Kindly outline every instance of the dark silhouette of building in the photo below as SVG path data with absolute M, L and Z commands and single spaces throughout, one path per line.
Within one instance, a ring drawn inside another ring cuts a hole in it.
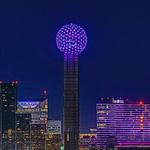
M 14 81 L 10 83 L 4 83 L 0 82 L 0 149 L 5 150 L 14 150 L 15 148 L 15 125 L 16 119 L 15 114 L 16 110 L 17 92 L 17 81 Z

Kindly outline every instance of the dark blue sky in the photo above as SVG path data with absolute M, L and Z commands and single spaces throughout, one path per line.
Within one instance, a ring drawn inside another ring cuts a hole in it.
M 86 31 L 88 36 L 88 44 L 86 49 L 81 55 L 80 67 L 81 87 L 81 127 L 82 131 L 86 131 L 87 129 L 96 125 L 95 120 L 95 105 L 99 98 L 105 96 L 117 96 L 128 97 L 131 99 L 137 99 L 144 98 L 148 100 L 150 97 L 150 17 L 149 1 L 134 0 L 136 1 L 128 0 L 124 1 L 114 0 L 103 1 L 97 0 L 66 0 L 17 0 L 11 1 L 5 0 L 0 2 L 0 79 L 7 82 L 15 79 L 20 81 L 19 93 L 19 97 L 36 97 L 41 96 L 43 89 L 48 89 L 49 93 L 49 112 L 50 118 L 59 119 L 62 117 L 63 96 L 63 56 L 56 47 L 55 40 L 56 33 L 61 26 L 71 22 L 81 25 Z

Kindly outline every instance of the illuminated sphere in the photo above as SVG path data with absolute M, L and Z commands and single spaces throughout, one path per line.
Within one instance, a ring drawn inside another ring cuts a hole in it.
M 87 36 L 85 31 L 79 26 L 71 23 L 71 24 L 66 25 L 61 28 L 58 32 L 56 38 L 56 42 L 57 46 L 61 52 L 68 53 L 80 53 L 85 49 L 87 42 Z

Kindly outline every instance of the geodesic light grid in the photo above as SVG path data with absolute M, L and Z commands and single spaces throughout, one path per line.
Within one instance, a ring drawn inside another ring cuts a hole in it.
M 72 54 L 76 53 L 80 53 L 85 49 L 87 42 L 87 36 L 85 31 L 79 26 L 71 23 L 71 24 L 66 25 L 61 28 L 58 32 L 56 38 L 56 42 L 57 46 L 61 52 L 70 53 L 68 54 L 72 53 Z

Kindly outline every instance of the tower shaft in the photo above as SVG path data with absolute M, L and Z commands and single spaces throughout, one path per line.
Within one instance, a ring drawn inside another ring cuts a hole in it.
M 78 144 L 79 142 L 79 68 L 78 57 L 78 53 L 64 53 L 64 144 L 65 150 L 78 150 L 79 148 Z

